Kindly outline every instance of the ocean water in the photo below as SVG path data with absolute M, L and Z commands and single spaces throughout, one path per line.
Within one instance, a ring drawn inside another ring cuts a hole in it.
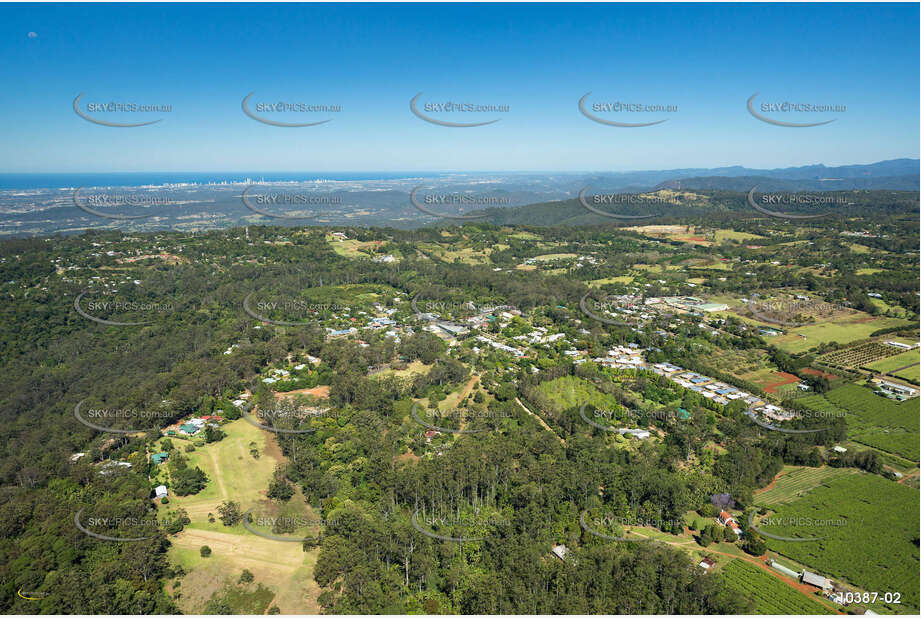
M 88 186 L 123 187 L 145 185 L 159 185 L 177 183 L 196 183 L 200 184 L 230 182 L 241 182 L 247 179 L 272 182 L 326 180 L 346 181 L 365 180 L 381 180 L 424 177 L 440 177 L 442 172 L 370 172 L 129 172 L 107 173 L 0 173 L 0 189 L 52 189 Z

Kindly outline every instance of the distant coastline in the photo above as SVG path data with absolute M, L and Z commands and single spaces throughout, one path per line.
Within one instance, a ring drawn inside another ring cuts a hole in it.
M 121 172 L 99 173 L 0 173 L 0 190 L 33 189 L 63 189 L 83 186 L 94 187 L 124 187 L 182 185 L 234 184 L 245 183 L 249 180 L 253 182 L 307 182 L 319 180 L 338 181 L 385 180 L 423 177 L 428 178 L 443 176 L 444 172 L 367 172 Z

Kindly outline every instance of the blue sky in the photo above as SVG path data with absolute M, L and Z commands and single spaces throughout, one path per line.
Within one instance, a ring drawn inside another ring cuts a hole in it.
M 454 170 L 620 170 L 741 165 L 752 167 L 863 163 L 919 155 L 919 8 L 917 4 L 631 5 L 569 4 L 173 5 L 0 5 L 0 65 L 6 86 L 0 94 L 0 172 Z M 71 102 L 82 92 L 85 100 L 170 104 L 171 113 L 95 116 L 124 122 L 163 117 L 159 124 L 136 128 L 104 128 L 75 115 Z M 335 118 L 317 127 L 283 128 L 264 125 L 242 114 L 241 99 L 254 90 L 253 100 L 341 104 L 339 114 L 262 114 L 288 123 Z M 499 123 L 477 128 L 448 128 L 424 122 L 410 113 L 409 100 L 422 90 L 421 102 L 447 101 L 509 105 L 509 113 L 430 115 L 459 123 L 502 117 Z M 848 106 L 845 113 L 775 114 L 778 119 L 801 122 L 838 118 L 829 125 L 807 128 L 779 127 L 756 120 L 745 110 L 746 99 L 757 91 L 761 101 L 813 102 Z M 578 112 L 577 101 L 591 90 L 590 101 L 678 105 L 677 113 L 598 114 L 616 121 L 639 122 L 670 118 L 664 124 L 641 128 L 608 127 L 591 121 Z

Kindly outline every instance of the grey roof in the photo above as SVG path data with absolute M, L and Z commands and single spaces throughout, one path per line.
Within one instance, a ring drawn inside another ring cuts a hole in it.
M 817 574 L 812 573 L 806 570 L 804 570 L 802 574 L 802 582 L 808 584 L 813 585 L 821 588 L 825 587 L 827 581 L 825 577 Z

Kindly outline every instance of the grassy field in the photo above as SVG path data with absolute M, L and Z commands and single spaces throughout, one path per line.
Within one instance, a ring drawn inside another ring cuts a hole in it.
M 914 324 L 900 319 L 879 317 L 874 318 L 859 312 L 848 317 L 839 318 L 829 322 L 818 323 L 792 329 L 783 335 L 772 339 L 777 346 L 785 351 L 792 353 L 803 352 L 822 343 L 826 343 L 834 341 L 841 345 L 869 337 L 871 333 L 879 329 L 902 325 L 910 326 Z
M 804 496 L 816 488 L 825 484 L 829 481 L 840 477 L 857 473 L 857 469 L 849 468 L 834 468 L 827 466 L 823 468 L 817 468 L 786 466 L 770 488 L 756 494 L 754 498 L 754 504 L 773 507 L 792 502 Z
M 394 376 L 405 378 L 420 374 L 425 373 L 431 368 L 431 365 L 426 365 L 418 360 L 414 360 L 406 365 L 404 369 L 398 370 L 389 368 L 372 374 L 377 377 Z
M 367 306 L 374 302 L 381 301 L 387 298 L 396 296 L 399 292 L 390 286 L 373 283 L 359 283 L 355 284 L 329 285 L 319 287 L 305 288 L 301 293 L 300 300 L 320 304 L 355 306 Z
M 891 305 L 885 302 L 884 300 L 876 298 L 871 298 L 871 302 L 878 307 L 884 312 L 891 311 L 898 317 L 907 317 L 911 313 L 903 307 L 896 305 Z
M 613 283 L 621 283 L 628 284 L 634 282 L 634 277 L 627 275 L 606 278 L 589 281 L 586 283 L 591 287 L 598 287 L 606 284 Z
M 819 602 L 808 597 L 761 568 L 739 559 L 734 559 L 724 566 L 719 572 L 725 580 L 728 587 L 742 597 L 751 600 L 754 604 L 750 613 L 759 614 L 778 614 L 782 615 L 799 614 L 833 614 L 833 612 Z
M 587 402 L 596 409 L 610 409 L 621 408 L 613 396 L 606 395 L 597 390 L 591 383 L 574 376 L 566 376 L 540 384 L 539 389 L 553 404 L 553 412 L 558 413 L 571 408 L 578 407 Z M 594 408 L 586 408 L 591 411 Z M 587 416 L 591 417 L 587 411 Z
M 578 257 L 578 255 L 574 253 L 551 253 L 553 254 L 548 254 L 536 256 L 530 259 L 541 261 L 549 261 L 565 259 L 570 259 Z
M 919 399 L 915 398 L 901 403 L 882 397 L 863 387 L 851 384 L 830 391 L 823 396 L 806 397 L 800 400 L 806 407 L 823 412 L 837 412 L 842 410 L 846 412 L 845 418 L 848 428 L 848 437 L 853 440 L 914 461 L 919 461 Z
M 368 257 L 374 252 L 378 252 L 384 241 L 360 241 L 352 239 L 338 241 L 335 237 L 327 236 L 327 240 L 335 253 L 341 256 L 353 259 L 360 257 Z
M 865 367 L 881 373 L 886 373 L 904 366 L 919 362 L 919 349 L 904 352 L 895 356 L 892 356 L 879 361 L 873 362 Z
M 766 238 L 762 236 L 746 232 L 742 232 L 725 229 L 719 229 L 715 231 L 715 239 L 718 244 L 728 240 L 745 241 Z
M 921 378 L 921 366 L 917 365 L 892 374 L 897 377 L 913 382 L 917 384 Z
M 775 507 L 774 524 L 759 523 L 759 528 L 771 534 L 796 538 L 820 537 L 815 541 L 799 542 L 765 539 L 770 548 L 829 577 L 843 579 L 868 591 L 893 591 L 902 593 L 902 605 L 892 608 L 900 613 L 917 610 L 919 598 L 918 587 L 919 549 L 917 543 L 917 515 L 919 508 L 919 492 L 875 475 L 859 473 L 830 480 L 795 501 Z
M 514 231 L 513 228 L 503 228 L 503 232 L 507 232 L 510 239 L 523 240 L 530 241 L 539 240 L 540 236 L 534 234 L 529 232 L 519 231 Z
M 850 243 L 847 245 L 853 253 L 861 254 L 865 254 L 870 253 L 871 249 L 865 245 L 854 243 Z M 877 249 L 873 250 L 881 253 L 885 253 L 885 251 Z
M 755 348 L 745 350 L 716 348 L 710 358 L 710 361 L 715 368 L 725 371 L 734 373 L 746 381 L 753 382 L 766 379 L 776 368 L 768 362 L 768 353 L 763 350 Z
M 182 592 L 178 602 L 185 613 L 200 613 L 209 599 L 236 581 L 244 568 L 255 574 L 255 584 L 264 584 L 273 594 L 275 603 L 283 613 L 316 613 L 319 609 L 315 601 L 320 591 L 313 579 L 313 568 L 318 550 L 305 554 L 300 543 L 287 543 L 254 535 L 239 524 L 227 528 L 218 520 L 209 524 L 208 513 L 218 514 L 217 508 L 224 500 L 235 500 L 244 511 L 254 507 L 260 512 L 272 508 L 265 494 L 276 464 L 282 461 L 280 451 L 269 434 L 240 418 L 221 427 L 228 434 L 223 440 L 203 446 L 188 454 L 189 466 L 199 466 L 209 478 L 208 486 L 198 494 L 184 497 L 171 496 L 170 508 L 182 507 L 188 512 L 191 522 L 183 532 L 171 537 L 170 560 L 184 567 L 187 573 L 179 587 Z M 286 508 L 310 511 L 297 493 Z M 204 544 L 212 548 L 212 556 L 205 558 L 198 551 Z M 261 455 L 256 459 L 249 452 L 253 442 Z M 183 449 L 186 442 L 174 439 L 174 444 Z M 244 600 L 254 596 L 240 594 Z

